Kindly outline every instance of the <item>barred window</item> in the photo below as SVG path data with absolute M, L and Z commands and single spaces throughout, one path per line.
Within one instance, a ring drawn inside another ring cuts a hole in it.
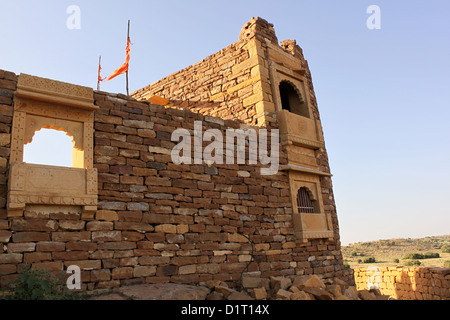
M 315 213 L 315 209 L 314 204 L 307 189 L 308 188 L 302 187 L 298 190 L 297 197 L 298 213 Z

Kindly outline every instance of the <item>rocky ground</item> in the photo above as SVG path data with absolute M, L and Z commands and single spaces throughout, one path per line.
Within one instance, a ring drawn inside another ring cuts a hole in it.
M 294 278 L 276 277 L 271 277 L 270 280 L 263 282 L 261 286 L 241 291 L 230 288 L 225 282 L 213 280 L 205 282 L 197 286 L 170 283 L 144 284 L 124 287 L 113 289 L 112 291 L 91 297 L 90 300 L 146 300 L 390 300 L 388 296 L 382 295 L 378 290 L 357 290 L 355 286 L 351 286 L 339 279 L 329 279 L 323 280 L 315 275 L 309 275 L 307 276 L 298 276 Z

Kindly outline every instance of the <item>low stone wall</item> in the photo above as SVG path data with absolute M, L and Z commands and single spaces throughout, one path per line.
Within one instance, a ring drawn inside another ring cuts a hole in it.
M 368 289 L 369 286 L 374 285 L 378 287 L 382 294 L 391 296 L 396 299 L 405 300 L 445 300 L 450 299 L 450 268 L 414 267 L 382 267 L 370 266 L 367 268 L 362 268 L 354 269 L 355 282 L 357 286 L 358 290 Z

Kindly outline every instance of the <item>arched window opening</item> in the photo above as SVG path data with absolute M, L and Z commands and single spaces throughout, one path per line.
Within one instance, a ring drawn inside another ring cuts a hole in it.
M 279 87 L 282 109 L 287 110 L 291 112 L 305 117 L 309 117 L 309 112 L 306 103 L 302 101 L 301 97 L 293 85 L 287 81 L 281 81 Z
M 307 188 L 303 187 L 301 187 L 298 191 L 297 196 L 297 200 L 298 212 L 301 213 L 316 213 L 318 212 L 315 204 L 317 202 L 316 201 L 312 199 L 309 192 Z
M 61 130 L 43 128 L 35 132 L 31 142 L 25 143 L 24 150 L 23 161 L 27 163 L 48 165 L 68 167 L 83 168 L 84 166 L 84 152 L 75 146 L 72 136 L 66 132 Z

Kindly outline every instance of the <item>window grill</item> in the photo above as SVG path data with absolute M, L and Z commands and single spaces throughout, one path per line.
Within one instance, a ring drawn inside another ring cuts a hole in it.
M 303 187 L 298 190 L 297 198 L 298 212 L 301 213 L 315 213 L 314 205 L 313 202 L 310 197 L 308 190 L 304 187 Z

